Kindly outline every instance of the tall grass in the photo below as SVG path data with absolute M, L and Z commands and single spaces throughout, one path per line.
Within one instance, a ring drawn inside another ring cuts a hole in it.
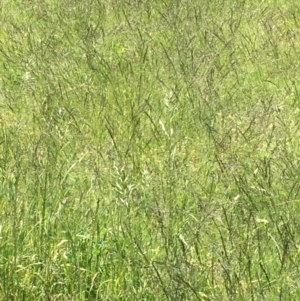
M 299 97 L 298 93 L 299 45 L 299 8 L 297 2 L 269 1 L 88 1 L 27 1 L 15 0 L 1 2 L 0 35 L 0 182 L 0 294 L 3 300 L 274 300 L 297 300 L 299 296 L 299 179 Z

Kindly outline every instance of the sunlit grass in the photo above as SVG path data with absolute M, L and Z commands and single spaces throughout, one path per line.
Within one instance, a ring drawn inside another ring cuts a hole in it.
M 299 210 L 298 155 L 299 148 L 298 69 L 298 10 L 296 4 L 277 1 L 227 2 L 213 1 L 204 4 L 197 1 L 136 2 L 66 1 L 3 1 L 1 5 L 0 38 L 0 182 L 0 295 L 6 300 L 282 300 L 298 299 Z

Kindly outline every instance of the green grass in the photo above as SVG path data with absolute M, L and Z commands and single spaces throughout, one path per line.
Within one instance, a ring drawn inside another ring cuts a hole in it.
M 3 300 L 115 300 L 204 301 L 295 300 L 299 299 L 300 207 L 299 154 L 300 150 L 298 77 L 299 63 L 299 25 L 300 9 L 296 1 L 157 1 L 57 1 L 16 0 L 1 2 L 0 7 L 0 294 Z

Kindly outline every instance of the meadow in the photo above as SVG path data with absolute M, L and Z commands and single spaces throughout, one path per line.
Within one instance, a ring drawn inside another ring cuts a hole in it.
M 73 0 L 5 0 L 0 3 L 0 294 L 1 300 L 72 301 L 97 300 L 106 301 L 256 301 L 266 300 L 294 301 L 300 299 L 300 196 L 300 124 L 299 86 L 300 52 L 300 7 L 296 1 L 164 0 Z

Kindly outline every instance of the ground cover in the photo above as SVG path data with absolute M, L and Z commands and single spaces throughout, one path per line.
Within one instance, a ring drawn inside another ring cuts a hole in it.
M 299 214 L 299 104 L 298 85 L 299 55 L 299 5 L 293 1 L 140 1 L 57 1 L 15 0 L 1 2 L 0 34 L 0 294 L 3 300 L 163 300 L 297 300 L 299 296 Z

